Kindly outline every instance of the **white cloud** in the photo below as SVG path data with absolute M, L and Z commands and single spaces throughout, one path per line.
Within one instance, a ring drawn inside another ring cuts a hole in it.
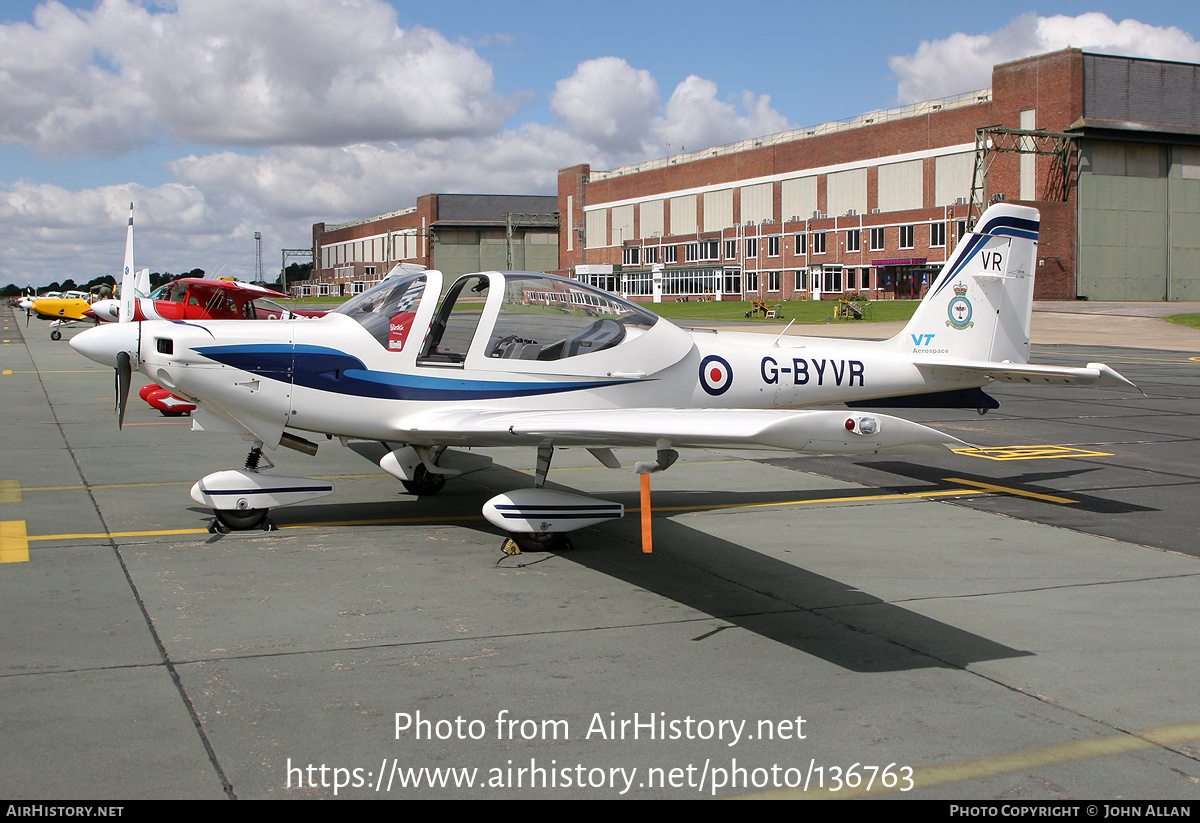
M 658 112 L 661 102 L 657 83 L 649 71 L 635 69 L 624 60 L 616 57 L 605 57 L 580 63 L 572 76 L 558 81 L 550 106 L 571 133 L 607 152 L 626 152 L 639 150 L 649 130 L 651 119 Z
M 1101 13 L 1091 12 L 1074 17 L 1064 16 L 1042 17 L 1032 13 L 1019 16 L 1003 29 L 984 35 L 954 34 L 942 40 L 922 42 L 915 54 L 890 58 L 889 65 L 899 78 L 897 97 L 901 104 L 933 99 L 991 86 L 992 65 L 1074 46 L 1087 51 L 1156 59 L 1200 62 L 1200 46 L 1191 35 L 1176 27 L 1156 27 L 1129 18 L 1118 23 Z
M 229 151 L 180 159 L 170 166 L 180 181 L 205 193 L 212 204 L 268 219 L 308 223 L 318 221 L 337 222 L 392 210 L 413 204 L 417 197 L 430 192 L 515 193 L 554 194 L 558 169 L 579 161 L 590 150 L 588 145 L 560 130 L 538 125 L 530 125 L 489 137 L 415 141 L 404 143 L 362 143 L 331 149 L 319 147 L 277 147 L 253 157 Z
M 394 8 L 380 0 L 254 0 L 179 0 L 169 10 L 153 12 L 129 0 L 106 0 L 91 11 L 71 11 L 53 1 L 36 8 L 33 23 L 0 24 L 0 140 L 26 143 L 43 153 L 118 154 L 165 135 L 186 142 L 248 146 L 284 144 L 334 145 L 345 142 L 492 133 L 513 112 L 518 101 L 495 94 L 492 67 L 469 47 L 448 42 L 439 32 L 418 27 L 399 29 Z
M 218 146 L 166 164 L 176 182 L 152 187 L 131 183 L 78 190 L 20 180 L 0 183 L 0 282 L 48 282 L 66 275 L 85 280 L 120 268 L 127 203 L 137 202 L 138 262 L 157 270 L 227 267 L 226 274 L 253 275 L 253 232 L 262 231 L 265 249 L 305 247 L 312 222 L 339 222 L 403 208 L 429 192 L 555 193 L 558 169 L 584 161 L 603 169 L 787 129 L 787 120 L 770 106 L 770 98 L 747 92 L 721 100 L 716 83 L 692 75 L 678 86 L 664 107 L 654 76 L 614 56 L 585 61 L 557 85 L 550 102 L 558 123 L 505 127 L 503 120 L 525 98 L 496 96 L 491 66 L 468 47 L 429 29 L 396 27 L 396 10 L 379 0 L 181 0 L 172 5 L 146 7 L 133 0 L 106 0 L 89 11 L 71 10 L 51 0 L 37 8 L 33 23 L 0 24 L 0 141 L 22 143 L 43 154 L 122 154 L 166 139 Z
M 44 284 L 69 277 L 83 283 L 106 273 L 119 273 L 122 263 L 129 203 L 136 203 L 138 263 L 156 270 L 181 271 L 218 265 L 239 244 L 250 249 L 243 255 L 249 262 L 253 247 L 252 232 L 237 239 L 238 214 L 216 214 L 196 188 L 175 183 L 149 188 L 133 183 L 93 188 L 75 192 L 54 185 L 19 182 L 0 190 L 0 221 L 7 229 L 0 238 L 0 258 L 5 259 L 0 282 Z
M 747 91 L 740 95 L 740 107 L 717 98 L 717 84 L 692 74 L 677 86 L 665 107 L 664 116 L 657 120 L 654 127 L 659 146 L 669 154 L 696 150 L 787 130 L 790 126 L 786 118 L 771 107 L 769 95 L 757 96 Z
M 262 231 L 266 250 L 309 246 L 311 223 L 355 219 L 412 205 L 419 196 L 432 192 L 555 194 L 558 169 L 578 162 L 593 148 L 562 130 L 535 124 L 489 136 L 387 143 L 358 143 L 343 147 L 282 146 L 254 155 L 225 151 L 179 159 L 170 165 L 179 182 L 150 188 L 131 183 L 73 191 L 57 186 L 20 181 L 0 188 L 0 222 L 7 228 L 0 240 L 0 283 L 45 283 L 68 276 L 85 280 L 120 269 L 128 204 L 135 201 L 139 264 L 158 270 L 180 271 L 198 267 L 213 271 L 224 263 L 225 273 L 246 278 L 253 276 L 253 232 Z

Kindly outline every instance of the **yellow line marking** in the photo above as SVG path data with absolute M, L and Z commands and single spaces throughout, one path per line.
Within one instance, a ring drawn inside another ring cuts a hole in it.
M 803 500 L 737 504 L 717 504 L 701 506 L 654 507 L 653 512 L 698 511 L 722 509 L 787 506 L 859 501 L 917 499 L 930 497 L 974 495 L 986 493 L 982 490 L 970 489 L 952 489 L 937 491 L 837 497 Z M 481 514 L 448 516 L 429 516 L 406 518 L 366 519 L 335 521 L 325 521 L 280 525 L 277 529 L 321 528 L 370 525 L 401 525 L 444 522 L 478 521 L 483 519 Z M 162 536 L 196 534 L 207 534 L 207 529 L 154 530 L 102 533 L 83 533 L 28 536 L 29 541 L 45 541 Z M 640 512 L 640 508 L 626 508 L 626 513 Z
M 913 789 L 927 788 L 1102 757 L 1173 745 L 1200 738 L 1200 723 L 1189 723 L 1059 744 L 1012 753 L 927 767 L 915 770 L 912 775 Z M 800 788 L 772 790 L 743 796 L 743 799 L 852 799 L 860 797 L 897 793 L 906 781 L 890 788 L 881 787 L 878 776 L 870 791 L 862 787 L 833 791 L 829 789 L 804 791 Z
M 28 562 L 29 558 L 25 521 L 0 521 L 0 563 L 23 562 Z
M 21 491 L 18 480 L 10 479 L 0 479 L 0 503 L 13 502 L 22 502 Z
M 1017 460 L 1048 459 L 1065 457 L 1112 456 L 1112 453 L 1055 445 L 1032 445 L 1030 446 L 972 447 L 951 450 L 957 454 L 995 460 Z
M 1079 501 L 1073 499 L 1008 487 L 990 484 L 982 482 L 958 478 L 944 478 L 945 482 L 950 482 L 973 486 L 989 491 L 1033 498 L 1049 502 L 1065 504 L 1072 504 Z
M 277 530 L 370 525 L 400 525 L 439 522 L 476 521 L 484 519 L 481 514 L 445 517 L 431 516 L 412 518 L 384 519 L 370 519 L 301 523 L 277 526 Z M 207 528 L 153 530 L 101 533 L 84 533 L 49 535 L 29 535 L 26 540 L 35 542 L 46 541 L 140 537 L 208 534 Z M 253 535 L 260 530 L 252 529 L 242 533 Z
M 46 487 L 26 487 L 22 489 L 23 492 L 68 491 L 79 491 L 87 489 L 97 490 L 102 489 L 141 488 L 164 486 L 173 486 L 192 485 L 194 481 L 170 481 L 168 482 L 129 484 L 93 485 L 85 487 L 81 485 Z
M 726 509 L 792 506 L 847 502 L 915 499 L 950 496 L 977 495 L 985 492 L 974 489 L 949 489 L 924 492 L 898 493 L 806 499 L 805 500 L 777 501 L 755 503 L 737 503 L 664 507 L 654 507 L 654 512 L 689 511 L 717 510 Z M 627 513 L 641 510 L 634 508 L 626 508 Z
M 903 493 L 890 493 L 761 502 L 654 507 L 652 512 L 659 513 L 815 505 L 819 504 L 898 500 L 917 500 L 929 498 L 970 496 L 988 493 L 1002 493 L 1035 498 L 1051 502 L 1067 504 L 1078 502 L 1071 499 L 979 482 L 955 478 L 944 478 L 945 482 L 952 482 L 975 487 Z M 424 523 L 477 521 L 483 519 L 481 515 L 439 515 L 422 517 L 325 521 L 280 525 L 277 529 L 324 528 L 347 526 L 411 525 Z M 28 541 L 47 541 L 207 534 L 207 529 L 194 529 L 153 530 L 103 533 L 82 533 L 28 536 Z M 158 484 L 134 484 L 107 486 L 92 486 L 93 489 L 167 485 L 185 485 L 185 483 L 162 483 Z M 25 488 L 22 492 L 79 489 L 83 487 L 47 487 L 39 489 Z M 626 507 L 626 514 L 640 513 L 640 507 Z M 377 478 L 377 474 L 358 477 Z

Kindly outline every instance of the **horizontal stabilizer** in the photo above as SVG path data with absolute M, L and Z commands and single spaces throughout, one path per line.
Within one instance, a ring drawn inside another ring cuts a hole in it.
M 975 380 L 982 376 L 1000 382 L 1068 385 L 1090 385 L 1106 387 L 1128 387 L 1140 391 L 1137 386 L 1107 365 L 1099 363 L 1090 363 L 1084 368 L 998 362 L 945 360 L 947 361 L 918 361 L 915 365 L 925 374 L 942 379 L 954 379 Z

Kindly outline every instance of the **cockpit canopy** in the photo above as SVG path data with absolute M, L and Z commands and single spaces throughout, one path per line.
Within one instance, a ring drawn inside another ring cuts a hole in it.
M 503 291 L 482 352 L 489 359 L 548 362 L 591 354 L 615 347 L 629 337 L 643 334 L 658 322 L 658 316 L 622 299 L 577 281 L 532 272 L 495 272 L 462 276 L 449 289 L 422 342 L 417 362 L 426 365 L 452 365 L 464 363 L 488 309 L 498 301 L 490 292 L 500 283 Z M 426 273 L 412 273 L 389 279 L 342 305 L 336 312 L 350 316 L 367 329 L 382 346 L 394 352 L 407 349 L 409 333 L 428 281 Z

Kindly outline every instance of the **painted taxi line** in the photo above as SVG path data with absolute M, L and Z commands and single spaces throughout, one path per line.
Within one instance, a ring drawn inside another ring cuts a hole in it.
M 911 773 L 911 789 L 928 788 L 1069 763 L 1156 748 L 1169 748 L 1188 741 L 1200 739 L 1200 723 L 1187 723 L 1052 745 L 1018 752 L 919 768 Z M 879 781 L 868 789 L 860 782 L 853 788 L 844 786 L 840 791 L 829 788 L 805 791 L 801 788 L 772 790 L 743 796 L 735 799 L 853 799 L 901 792 L 903 787 L 895 782 L 888 788 Z M 870 772 L 860 771 L 857 776 L 865 780 Z
M 1013 446 L 981 447 L 960 448 L 951 450 L 956 454 L 983 458 L 993 460 L 1021 460 L 1050 459 L 1068 457 L 1082 457 L 1113 456 L 1111 453 L 1073 447 L 1050 445 L 1015 445 Z
M 955 483 L 960 487 L 918 492 L 859 494 L 792 500 L 777 500 L 749 503 L 727 503 L 721 504 L 653 507 L 652 512 L 663 514 L 686 511 L 707 511 L 885 501 L 904 501 L 989 494 L 1008 494 L 1067 505 L 1077 502 L 1068 498 L 993 484 L 957 478 L 943 478 L 944 482 Z M 195 535 L 208 534 L 207 528 L 35 535 L 27 535 L 25 521 L 3 521 L 0 531 L 0 562 L 28 562 L 28 546 L 29 542 Z M 281 525 L 278 529 L 323 528 L 370 525 L 417 525 L 426 523 L 475 522 L 484 519 L 478 513 L 473 515 L 369 519 L 315 522 Z M 626 509 L 626 514 L 638 514 L 642 509 L 632 506 Z M 255 530 L 246 534 L 257 534 Z

